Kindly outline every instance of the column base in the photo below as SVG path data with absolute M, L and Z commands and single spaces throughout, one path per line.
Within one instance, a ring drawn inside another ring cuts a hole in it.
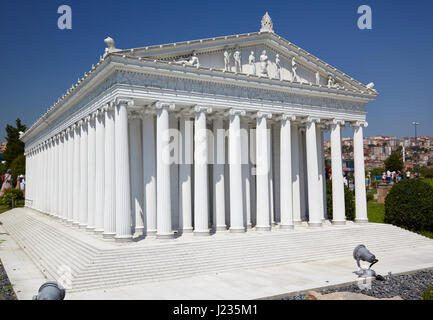
M 195 231 L 193 232 L 194 236 L 210 236 L 210 232 L 208 231 Z
M 322 223 L 320 222 L 308 222 L 308 226 L 311 227 L 315 228 L 320 227 L 322 227 Z
M 143 234 L 147 237 L 156 237 L 157 233 L 157 231 L 155 230 L 148 230 Z
M 191 227 L 187 228 L 183 228 L 181 231 L 182 235 L 184 233 L 192 233 L 193 232 L 193 228 Z
M 133 233 L 133 236 L 137 236 L 139 237 L 144 235 L 144 227 L 136 227 Z
M 95 235 L 102 235 L 104 231 L 101 229 L 96 229 L 93 231 Z
M 333 219 L 332 224 L 333 225 L 346 225 L 346 221 L 345 220 L 341 221 L 334 221 Z
M 246 232 L 245 228 L 230 228 L 230 233 L 244 233 Z
M 256 231 L 271 231 L 271 227 L 269 226 L 257 226 L 255 227 Z
M 355 219 L 355 223 L 363 224 L 368 223 L 368 219 Z
M 72 222 L 72 227 L 74 227 L 78 228 L 79 227 L 79 223 L 77 222 Z
M 302 223 L 302 221 L 300 220 L 295 220 L 293 221 L 294 225 L 301 225 Z
M 123 243 L 132 242 L 132 236 L 123 236 L 121 237 L 115 237 L 115 242 L 119 243 Z
M 79 229 L 86 229 L 87 227 L 87 225 L 85 224 L 80 224 L 78 225 Z
M 280 225 L 280 229 L 285 230 L 292 230 L 294 229 L 294 225 Z
M 250 223 L 248 224 L 247 225 L 247 229 L 252 229 L 252 224 Z
M 114 239 L 116 235 L 115 233 L 103 233 L 103 235 L 102 235 L 104 239 Z
M 217 226 L 216 228 L 216 232 L 227 231 L 227 227 L 225 226 Z
M 93 227 L 86 227 L 86 231 L 92 233 L 94 232 L 95 228 Z
M 175 235 L 174 237 L 174 233 L 170 233 L 166 234 L 156 234 L 156 238 L 159 239 L 174 239 Z

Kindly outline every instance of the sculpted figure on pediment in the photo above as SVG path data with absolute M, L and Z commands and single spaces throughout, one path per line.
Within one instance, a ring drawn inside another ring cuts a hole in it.
M 256 74 L 256 70 L 255 61 L 254 51 L 251 51 L 251 53 L 249 57 L 250 73 L 250 74 L 254 75 Z
M 230 59 L 231 53 L 229 53 L 226 49 L 224 52 L 224 70 L 229 71 L 230 71 Z
M 315 75 L 316 75 L 316 85 L 320 85 L 320 73 L 317 71 Z
M 291 62 L 292 66 L 292 73 L 293 75 L 292 82 L 298 82 L 297 69 L 297 63 L 295 59 L 295 57 L 293 57 Z
M 262 55 L 260 57 L 261 74 L 259 75 L 263 76 L 268 75 L 268 57 L 266 53 L 266 50 L 263 50 Z
M 242 72 L 241 57 L 241 53 L 240 51 L 236 51 L 233 56 L 234 57 L 235 67 L 235 71 L 238 72 Z
M 276 54 L 275 62 L 277 69 L 277 77 L 281 80 L 282 80 L 281 67 L 281 62 L 279 56 L 279 54 Z

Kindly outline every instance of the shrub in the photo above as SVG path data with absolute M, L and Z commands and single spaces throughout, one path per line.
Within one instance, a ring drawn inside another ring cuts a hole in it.
M 385 223 L 388 223 L 414 231 L 433 231 L 433 187 L 418 179 L 405 179 L 392 187 L 385 200 Z
M 423 296 L 423 300 L 433 300 L 433 285 L 431 286 L 424 291 Z
M 346 186 L 344 186 L 345 198 L 345 207 L 346 219 L 349 220 L 353 221 L 355 218 L 355 208 L 354 195 L 352 191 Z M 326 184 L 327 208 L 327 211 L 328 219 L 332 220 L 333 216 L 332 194 L 332 181 L 327 179 Z
M 374 198 L 374 194 L 372 193 L 367 193 L 366 196 L 367 203 L 369 201 L 372 201 Z
M 23 192 L 21 190 L 17 189 L 9 189 L 9 190 L 5 192 L 4 196 L 0 199 L 0 203 L 3 205 L 8 206 L 10 209 L 12 206 L 12 199 L 14 198 L 16 202 L 16 200 L 20 200 L 24 198 Z

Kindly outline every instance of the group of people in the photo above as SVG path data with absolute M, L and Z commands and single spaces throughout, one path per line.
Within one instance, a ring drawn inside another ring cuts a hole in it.
M 6 173 L 1 177 L 2 181 L 2 183 L 0 191 L 0 198 L 2 198 L 7 191 L 14 188 L 13 187 L 12 170 L 8 169 Z M 25 192 L 25 179 L 24 175 L 20 175 L 17 179 L 17 183 L 16 188 L 24 192 Z
M 394 182 L 394 183 L 402 180 L 403 179 L 403 175 L 401 171 L 399 169 L 396 173 L 396 171 L 392 171 L 388 170 L 385 172 L 383 172 L 382 177 L 382 182 Z M 407 178 L 410 178 L 410 173 L 408 170 L 407 174 L 408 174 Z

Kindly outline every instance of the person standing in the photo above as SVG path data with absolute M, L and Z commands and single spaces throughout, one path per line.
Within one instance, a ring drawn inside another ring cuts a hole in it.
M 4 181 L 0 190 L 0 198 L 2 198 L 7 190 L 11 189 L 12 187 L 12 173 L 11 169 L 8 169 L 4 177 Z

